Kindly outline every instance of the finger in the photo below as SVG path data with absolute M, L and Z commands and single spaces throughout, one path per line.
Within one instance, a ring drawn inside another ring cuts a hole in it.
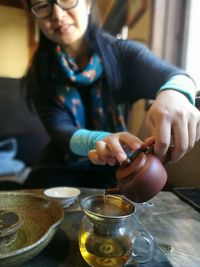
M 145 146 L 143 147 L 148 147 L 152 146 L 155 142 L 155 137 L 153 136 L 151 136 L 149 137 L 144 140 L 144 145 L 143 143 L 142 147 Z
M 115 165 L 117 162 L 115 157 L 112 152 L 113 151 L 110 151 L 109 147 L 105 141 L 104 141 L 101 140 L 96 142 L 96 150 L 99 155 L 104 161 L 106 163 L 111 166 Z
M 122 145 L 117 138 L 113 138 L 112 140 L 108 140 L 107 145 L 108 143 L 109 148 L 112 152 L 112 153 L 118 162 L 121 163 L 127 159 L 127 155 L 125 151 L 125 149 L 123 149 Z
M 196 137 L 196 141 L 197 143 L 200 139 L 200 120 L 197 125 L 197 130 Z
M 105 165 L 105 161 L 99 156 L 96 150 L 90 150 L 88 154 L 88 157 L 91 162 L 96 165 Z
M 188 146 L 188 137 L 189 139 L 188 132 L 188 127 L 187 123 L 182 122 L 182 124 L 177 123 L 173 130 L 173 139 L 174 145 L 172 149 L 171 150 L 171 162 L 175 162 L 181 158 L 182 158 L 185 153 L 187 152 Z
M 122 133 L 124 134 L 114 135 L 107 139 L 107 144 L 110 150 L 120 164 L 121 163 L 127 159 L 127 154 L 129 151 L 127 150 L 136 150 L 140 148 L 143 142 L 138 138 L 129 133 Z
M 198 110 L 198 120 L 196 132 L 196 142 L 200 140 L 200 113 Z
M 188 151 L 192 149 L 194 146 L 196 142 L 197 132 L 197 123 L 198 123 L 196 119 L 194 117 L 192 120 L 191 118 L 188 124 L 188 149 L 187 149 Z
M 158 124 L 154 131 L 155 142 L 154 146 L 154 150 L 155 154 L 159 157 L 161 161 L 164 161 L 167 154 L 167 152 L 171 142 L 171 123 L 165 120 L 161 123 L 158 123 Z
M 124 143 L 124 144 L 128 145 L 129 148 L 134 151 L 139 149 L 144 143 L 143 141 L 136 136 L 135 136 L 132 134 L 127 132 L 127 133 L 120 134 L 120 139 L 119 137 L 120 143 Z
M 147 114 L 146 124 L 151 136 L 154 136 L 155 128 L 154 124 L 150 116 L 148 115 Z

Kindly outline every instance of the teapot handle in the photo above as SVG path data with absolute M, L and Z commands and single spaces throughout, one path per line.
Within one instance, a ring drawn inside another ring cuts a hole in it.
M 156 248 L 156 243 L 154 237 L 149 233 L 144 230 L 138 230 L 134 232 L 133 236 L 132 245 L 132 249 L 131 256 L 129 260 L 133 260 L 134 262 L 141 263 L 146 263 L 152 260 L 155 254 Z

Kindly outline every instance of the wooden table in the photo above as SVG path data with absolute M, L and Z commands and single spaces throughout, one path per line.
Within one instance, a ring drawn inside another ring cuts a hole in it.
M 164 252 L 173 267 L 200 267 L 200 213 L 184 202 L 171 192 L 161 192 L 150 201 L 153 205 L 137 205 L 136 210 L 136 216 L 146 229 L 153 234 L 160 248 Z M 77 244 L 77 237 L 75 233 L 79 226 L 80 216 L 82 216 L 78 202 L 65 209 L 65 217 L 63 222 L 57 235 L 57 242 L 52 241 L 47 248 L 37 256 L 22 267 L 31 267 L 35 266 L 40 267 L 52 267 L 56 266 L 63 267 L 82 267 L 89 266 L 82 261 Z M 80 198 L 90 195 L 104 192 L 105 190 L 81 188 L 81 193 Z M 78 219 L 70 226 L 70 221 L 74 216 Z M 67 232 L 68 240 L 65 239 L 63 232 Z M 76 258 L 75 263 L 70 265 L 69 262 L 74 260 L 74 256 Z M 40 193 L 42 193 L 42 190 L 30 190 Z M 56 249 L 59 253 L 53 256 Z M 153 265 L 143 264 L 144 267 Z M 164 264 L 154 267 L 165 266 Z M 56 255 L 57 259 L 53 258 Z M 41 266 L 41 259 L 43 263 Z
M 174 267 L 200 267 L 200 213 L 190 206 L 178 198 L 177 196 L 170 192 L 160 192 L 157 196 L 152 199 L 153 206 L 148 208 L 142 207 L 138 207 L 136 213 L 138 217 L 142 222 L 145 227 L 153 234 L 161 248 L 163 250 Z

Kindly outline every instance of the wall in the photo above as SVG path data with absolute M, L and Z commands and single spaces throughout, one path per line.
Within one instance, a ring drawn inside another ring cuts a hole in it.
M 152 17 L 153 11 L 152 13 L 153 0 L 125 0 L 127 1 L 123 3 L 127 5 L 126 15 L 127 17 L 124 25 L 128 25 L 128 38 L 137 40 L 149 46 L 151 37 Z M 104 24 L 104 23 L 114 7 L 119 1 L 117 0 L 112 0 L 106 1 L 98 0 L 96 1 L 97 5 L 97 10 L 98 8 L 101 23 Z M 120 9 L 122 10 L 119 10 L 120 14 L 117 15 L 119 16 L 123 10 L 124 9 Z M 111 23 L 113 23 L 114 19 Z
M 189 12 L 189 21 L 188 32 L 188 36 L 186 44 L 185 69 L 195 78 L 199 92 L 200 92 L 200 74 L 199 69 L 200 49 L 200 40 L 199 35 L 198 35 L 196 30 L 200 28 L 200 18 L 199 14 L 200 6 L 200 1 L 198 0 L 191 0 L 190 8 L 188 14 Z
M 132 27 L 129 27 L 129 31 L 128 38 L 131 39 L 137 40 L 143 43 L 148 46 L 150 45 L 151 37 L 152 17 L 153 14 L 152 9 L 153 1 L 151 0 L 131 0 L 129 5 L 128 16 L 128 21 L 132 20 L 136 23 L 133 23 Z
M 102 24 L 104 23 L 108 15 L 112 8 L 114 3 L 115 3 L 115 0 L 104 1 L 100 0 L 96 0 L 97 5 L 98 9 Z
M 187 153 L 182 159 L 177 162 L 173 164 L 168 164 L 166 168 L 167 168 L 168 176 L 169 176 L 168 180 L 170 185 L 174 187 L 196 187 L 200 188 L 200 141 L 199 141 L 192 150 Z
M 0 47 L 0 77 L 6 77 L 19 78 L 23 76 L 29 64 L 33 50 L 36 45 L 36 40 L 34 40 L 34 36 L 35 30 L 34 25 L 26 11 L 20 8 L 6 6 L 4 5 L 0 5 L 0 34 L 1 38 Z

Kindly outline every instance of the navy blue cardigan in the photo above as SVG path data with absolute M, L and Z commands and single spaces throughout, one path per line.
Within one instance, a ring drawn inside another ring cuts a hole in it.
M 103 62 L 105 73 L 105 90 L 107 90 L 111 104 L 120 103 L 130 105 L 139 99 L 143 98 L 150 99 L 154 99 L 159 88 L 171 77 L 178 74 L 183 74 L 185 73 L 181 70 L 164 62 L 156 56 L 145 46 L 137 42 L 129 40 L 119 40 L 98 28 L 94 28 L 88 32 L 86 36 L 88 44 L 95 52 L 99 54 Z M 62 153 L 70 155 L 69 142 L 72 135 L 77 129 L 76 125 L 70 110 L 69 110 L 56 99 L 50 84 L 48 92 L 46 89 L 40 87 L 33 99 L 37 111 L 50 136 L 58 146 Z

